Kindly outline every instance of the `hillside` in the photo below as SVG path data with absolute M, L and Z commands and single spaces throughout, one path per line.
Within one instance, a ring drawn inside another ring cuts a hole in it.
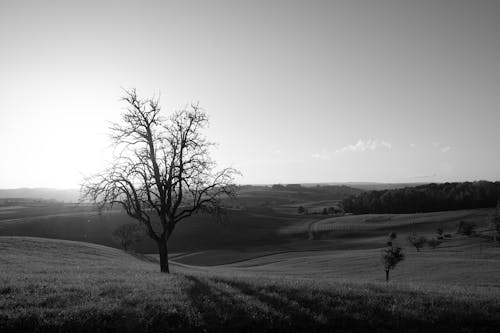
M 492 213 L 492 209 L 483 209 L 415 214 L 369 214 L 332 217 L 314 213 L 335 203 L 330 201 L 314 201 L 265 207 L 247 205 L 243 208 L 230 210 L 224 223 L 204 215 L 197 215 L 179 224 L 170 242 L 171 252 L 225 251 L 232 250 L 238 258 L 242 252 L 260 252 L 314 249 L 348 249 L 378 248 L 383 244 L 388 233 L 392 231 L 399 232 L 403 238 L 411 232 L 420 232 L 430 236 L 435 235 L 435 230 L 441 226 L 446 232 L 455 232 L 459 221 L 463 220 L 475 223 L 484 228 L 487 224 L 488 216 Z M 136 222 L 123 212 L 116 210 L 108 211 L 101 215 L 86 206 L 62 204 L 37 204 L 25 205 L 19 206 L 8 206 L 0 207 L 0 236 L 27 236 L 63 239 L 89 242 L 116 247 L 120 246 L 111 236 L 113 229 L 122 224 Z M 156 245 L 151 241 L 146 239 L 134 248 L 141 253 L 150 253 L 156 251 Z M 313 213 L 302 215 L 297 213 L 298 204 L 307 208 Z M 210 257 L 207 262 L 223 263 Z
M 63 189 L 41 188 L 16 188 L 14 189 L 0 189 L 0 199 L 16 198 L 19 199 L 46 200 L 53 200 L 63 202 L 77 202 L 80 195 L 79 189 Z
M 355 187 L 346 186 L 345 184 L 337 184 L 333 185 L 327 184 L 318 184 L 314 186 L 299 185 L 283 186 L 283 189 L 274 189 L 271 185 L 267 186 L 259 185 L 244 185 L 238 186 L 238 193 L 241 198 L 251 198 L 260 197 L 264 199 L 256 204 L 262 204 L 269 200 L 273 201 L 286 202 L 301 200 L 305 198 L 314 199 L 326 198 L 340 200 L 346 196 L 361 193 L 362 191 Z M 68 203 L 77 203 L 80 197 L 80 190 L 76 188 L 70 189 L 36 188 L 16 188 L 12 189 L 0 189 L 0 205 L 7 199 L 16 199 L 40 201 L 56 201 Z M 241 204 L 246 205 L 253 203 L 243 199 Z
M 77 330 L 82 332 L 111 331 L 129 332 L 166 330 L 181 331 L 217 330 L 222 332 L 241 331 L 328 331 L 335 330 L 419 331 L 450 332 L 495 331 L 500 321 L 499 297 L 455 289 L 422 288 L 416 285 L 367 283 L 344 283 L 321 278 L 312 280 L 307 278 L 262 276 L 259 272 L 212 269 L 176 265 L 176 274 L 166 275 L 158 272 L 157 264 L 105 246 L 77 242 L 21 237 L 0 237 L 1 266 L 0 277 L 0 328 L 2 332 L 19 331 L 60 331 Z

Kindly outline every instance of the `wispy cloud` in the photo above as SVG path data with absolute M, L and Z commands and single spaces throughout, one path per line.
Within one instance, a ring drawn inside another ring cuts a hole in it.
M 416 144 L 415 143 L 411 143 L 409 144 L 410 148 L 415 149 L 416 148 Z
M 437 142 L 433 142 L 433 146 L 437 149 L 443 153 L 445 153 L 451 150 L 451 147 L 449 146 L 443 146 L 441 143 Z
M 323 160 L 330 160 L 333 158 L 329 154 L 325 152 L 320 152 L 322 153 L 315 153 L 310 156 L 313 158 Z
M 341 148 L 336 150 L 337 153 L 348 152 L 353 152 L 360 151 L 358 152 L 369 151 L 373 151 L 377 149 L 378 148 L 382 148 L 391 149 L 393 144 L 389 142 L 384 140 L 374 139 L 370 139 L 364 140 L 360 139 L 354 144 L 352 144 Z

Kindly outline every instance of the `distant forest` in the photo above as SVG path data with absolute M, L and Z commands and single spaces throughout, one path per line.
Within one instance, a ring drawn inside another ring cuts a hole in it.
M 419 186 L 388 190 L 365 192 L 343 199 L 344 211 L 356 214 L 375 213 L 411 213 L 466 209 L 494 207 L 497 203 L 500 197 L 500 182 L 477 181 L 477 182 L 450 183 L 436 184 L 433 183 Z
M 355 188 L 343 185 L 326 185 L 306 186 L 299 184 L 288 184 L 286 185 L 276 184 L 271 187 L 272 190 L 277 191 L 284 193 L 296 193 L 300 198 L 315 199 L 323 199 L 323 200 L 327 198 L 335 200 L 343 199 L 345 197 L 358 194 L 362 192 L 362 190 Z

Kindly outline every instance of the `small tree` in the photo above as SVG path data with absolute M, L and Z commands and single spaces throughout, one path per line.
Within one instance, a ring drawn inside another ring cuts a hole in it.
M 457 228 L 457 233 L 467 236 L 471 236 L 475 234 L 475 229 L 476 225 L 473 223 L 469 223 L 464 221 L 460 221 Z
M 390 281 L 389 280 L 389 272 L 395 268 L 399 262 L 403 261 L 405 257 L 401 247 L 397 247 L 391 246 L 382 251 L 382 261 L 386 275 L 386 282 Z
M 498 238 L 500 235 L 500 200 L 498 203 L 495 211 L 491 218 L 491 226 L 496 232 L 496 237 Z
M 134 244 L 141 240 L 145 236 L 145 232 L 143 228 L 139 224 L 133 223 L 121 225 L 115 229 L 112 233 L 113 238 L 119 242 L 122 248 L 126 251 Z
M 418 253 L 422 247 L 423 248 L 427 241 L 427 240 L 424 236 L 420 236 L 415 234 L 414 235 L 410 235 L 408 238 L 408 240 L 412 246 L 413 245 L 416 249 Z
M 298 214 L 304 214 L 306 211 L 304 207 L 303 206 L 299 206 L 297 210 Z
M 397 234 L 395 232 L 391 232 L 388 236 L 387 246 L 393 246 L 393 243 L 396 238 L 397 238 Z
M 429 240 L 428 239 L 427 243 L 430 247 L 434 249 L 438 247 L 442 242 L 441 240 L 434 238 L 433 238 Z
M 439 239 L 443 239 L 444 229 L 440 227 L 441 228 L 437 228 L 436 230 L 437 236 L 438 234 L 437 238 Z
M 328 213 L 327 208 L 323 208 L 322 213 L 324 215 L 328 215 Z

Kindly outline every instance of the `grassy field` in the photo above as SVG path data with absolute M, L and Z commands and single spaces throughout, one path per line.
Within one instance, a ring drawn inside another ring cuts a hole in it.
M 20 331 L 79 331 L 83 332 L 114 331 L 134 332 L 167 330 L 184 332 L 205 330 L 226 332 L 241 331 L 330 331 L 336 329 L 340 331 L 407 331 L 462 332 L 495 331 L 500 323 L 500 301 L 496 293 L 482 293 L 472 289 L 452 287 L 447 288 L 411 283 L 345 282 L 320 275 L 312 279 L 305 275 L 293 276 L 281 273 L 278 279 L 271 274 L 261 274 L 260 270 L 243 269 L 239 267 L 193 267 L 181 265 L 174 265 L 175 274 L 159 274 L 157 264 L 109 247 L 86 243 L 23 237 L 0 237 L 0 328 L 1 332 Z M 343 266 L 336 269 L 342 272 Z
M 287 191 L 256 193 L 254 189 L 242 199 L 248 206 L 232 206 L 227 223 L 219 223 L 201 214 L 178 225 L 170 243 L 172 275 L 159 274 L 155 245 L 145 241 L 137 246 L 138 253 L 133 254 L 103 245 L 117 246 L 110 234 L 117 225 L 133 222 L 120 211 L 111 211 L 99 216 L 87 207 L 64 204 L 37 204 L 0 207 L 0 331 L 156 331 L 169 329 L 175 331 L 346 331 L 495 331 L 500 321 L 500 245 L 484 237 L 466 237 L 455 233 L 459 221 L 474 223 L 480 232 L 486 230 L 492 209 L 482 209 L 419 214 L 383 214 L 351 215 L 332 217 L 319 214 L 298 215 L 296 208 L 301 205 L 314 212 L 335 204 L 336 200 L 300 201 Z M 406 258 L 391 274 L 391 280 L 387 285 L 379 254 L 392 230 L 398 234 L 396 241 L 404 250 Z M 437 249 L 426 247 L 419 253 L 407 242 L 407 236 L 413 233 L 435 238 L 437 227 L 450 234 Z
M 117 210 L 107 211 L 100 215 L 86 207 L 71 205 L 43 206 L 42 207 L 24 206 L 1 207 L 0 214 L 0 236 L 26 236 L 73 240 L 89 242 L 110 246 L 118 247 L 119 243 L 112 239 L 112 231 L 118 226 L 125 223 L 137 223 L 123 212 Z M 303 218 L 299 216 L 285 216 L 274 213 L 270 208 L 264 212 L 256 208 L 251 210 L 232 210 L 228 212 L 227 221 L 221 223 L 206 215 L 196 215 L 184 221 L 178 226 L 170 244 L 171 251 L 195 251 L 211 249 L 243 248 L 247 246 L 258 246 L 266 244 L 279 244 L 288 241 L 290 237 L 283 237 L 276 231 L 285 226 L 300 222 Z M 135 247 L 138 252 L 151 252 L 156 250 L 156 245 L 147 238 Z

